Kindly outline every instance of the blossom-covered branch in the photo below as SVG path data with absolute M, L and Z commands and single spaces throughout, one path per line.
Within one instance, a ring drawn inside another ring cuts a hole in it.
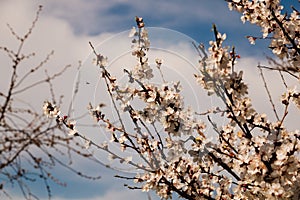
M 92 145 L 108 153 L 111 160 L 119 160 L 123 165 L 128 164 L 137 170 L 133 177 L 116 176 L 128 180 L 133 180 L 138 186 L 127 186 L 131 189 L 154 190 L 162 199 L 171 199 L 176 193 L 180 198 L 191 199 L 299 199 L 300 193 L 299 155 L 300 147 L 299 143 L 300 135 L 299 130 L 290 130 L 286 125 L 287 116 L 292 101 L 299 109 L 300 95 L 296 88 L 290 89 L 285 76 L 280 72 L 285 72 L 293 78 L 299 78 L 299 13 L 295 8 L 290 15 L 281 15 L 282 7 L 278 1 L 258 0 L 251 1 L 243 0 L 227 0 L 230 8 L 243 13 L 242 20 L 257 24 L 262 27 L 263 38 L 270 37 L 271 41 L 270 48 L 283 64 L 269 68 L 279 71 L 284 86 L 287 90 L 282 96 L 280 102 L 283 112 L 279 112 L 276 108 L 262 70 L 266 68 L 259 66 L 264 87 L 268 94 L 269 101 L 276 116 L 274 120 L 265 114 L 258 111 L 252 104 L 251 95 L 244 80 L 244 71 L 236 65 L 241 57 L 235 47 L 224 46 L 226 35 L 219 32 L 216 25 L 213 25 L 214 40 L 210 41 L 207 49 L 202 45 L 193 44 L 199 56 L 199 64 L 198 71 L 194 74 L 195 80 L 208 95 L 221 99 L 222 106 L 197 115 L 195 110 L 186 104 L 182 94 L 182 87 L 179 81 L 171 82 L 165 81 L 166 74 L 162 74 L 163 63 L 162 59 L 155 59 L 156 69 L 150 65 L 149 56 L 151 50 L 149 37 L 143 18 L 136 16 L 136 27 L 132 28 L 129 35 L 132 39 L 132 55 L 136 60 L 136 65 L 122 70 L 127 78 L 127 84 L 123 84 L 109 69 L 110 64 L 108 58 L 97 51 L 95 47 L 90 43 L 94 54 L 98 70 L 112 104 L 111 110 L 117 114 L 117 121 L 113 123 L 105 111 L 106 102 L 101 102 L 97 105 L 88 104 L 88 109 L 92 117 L 99 124 L 106 127 L 106 133 L 111 137 L 111 141 L 103 141 L 99 144 L 86 137 L 75 129 L 75 121 L 68 121 L 68 117 L 62 117 L 54 106 L 50 107 L 48 115 L 56 117 L 58 123 L 69 129 L 70 135 L 79 137 L 87 141 L 87 149 Z M 153 79 L 158 72 L 162 76 L 162 82 L 154 83 Z M 224 119 L 223 125 L 217 124 L 214 120 L 215 115 Z M 122 152 L 129 152 L 131 157 L 123 157 Z M 216 132 L 217 138 L 211 139 L 212 131 Z M 120 152 L 112 150 L 115 145 L 119 146 Z M 208 124 L 203 121 L 202 116 L 207 116 Z M 247 37 L 253 41 L 258 38 Z

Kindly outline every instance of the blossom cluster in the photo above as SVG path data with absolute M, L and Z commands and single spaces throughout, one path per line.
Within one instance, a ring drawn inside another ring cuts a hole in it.
M 148 32 L 144 27 L 144 23 L 142 18 L 140 17 L 136 17 L 136 19 L 138 30 L 134 27 L 131 30 L 129 37 L 133 37 L 135 36 L 139 38 L 136 38 L 132 39 L 132 46 L 133 52 L 132 50 L 132 55 L 136 57 L 138 62 L 137 63 L 132 72 L 133 76 L 137 79 L 149 79 L 153 78 L 153 71 L 150 66 L 148 62 L 148 60 L 147 53 L 150 47 L 150 41 L 148 37 Z
M 48 101 L 45 101 L 43 106 L 43 110 L 45 115 L 50 118 L 56 118 L 60 113 L 59 108 L 55 105 Z
M 299 66 L 300 54 L 300 12 L 292 6 L 293 11 L 289 14 L 283 11 L 284 6 L 280 4 L 280 0 L 255 0 L 251 1 L 247 0 L 227 0 L 229 3 L 229 8 L 236 10 L 242 13 L 241 21 L 245 22 L 248 21 L 261 27 L 262 34 L 263 38 L 269 37 L 271 41 L 269 48 L 271 48 L 273 52 L 277 56 L 282 59 L 287 59 L 288 62 L 293 63 L 295 69 L 299 72 Z M 258 37 L 248 36 L 249 41 L 253 44 Z
M 297 198 L 299 187 L 299 159 L 297 156 L 299 153 L 299 131 L 289 133 L 283 125 L 284 117 L 276 122 L 269 122 L 265 114 L 258 114 L 251 104 L 251 99 L 246 95 L 248 94 L 247 87 L 242 80 L 242 71 L 238 72 L 233 71 L 234 64 L 234 57 L 230 55 L 230 52 L 224 53 L 225 50 L 220 45 L 225 37 L 216 33 L 216 41 L 211 43 L 210 52 L 209 56 L 202 59 L 201 75 L 197 75 L 198 81 L 211 95 L 215 94 L 221 98 L 225 105 L 225 110 L 226 116 L 229 120 L 228 124 L 217 130 L 220 136 L 220 145 L 211 145 L 210 148 L 215 150 L 218 157 L 222 159 L 222 167 L 236 179 L 236 186 L 233 187 L 234 194 L 229 198 L 240 199 L 278 199 Z M 282 96 L 282 103 L 287 105 L 290 99 L 297 102 L 299 101 L 299 95 L 295 90 L 291 90 Z M 206 63 L 212 63 L 210 66 Z
M 294 89 L 288 89 L 288 91 L 282 95 L 281 102 L 282 100 L 282 104 L 287 105 L 288 105 L 290 100 L 292 100 L 296 106 L 300 109 L 300 93 L 295 89 L 297 88 L 292 88 Z
M 76 125 L 76 121 L 75 120 L 71 120 L 66 116 L 60 116 L 61 111 L 60 110 L 56 105 L 48 101 L 45 101 L 43 106 L 44 114 L 45 115 L 50 118 L 55 118 L 58 124 L 61 123 L 65 125 L 68 130 L 68 135 L 71 136 L 76 136 L 78 133 L 75 126 Z

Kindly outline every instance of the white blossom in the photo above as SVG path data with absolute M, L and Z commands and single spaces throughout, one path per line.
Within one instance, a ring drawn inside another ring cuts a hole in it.
M 59 116 L 60 112 L 59 108 L 55 105 L 54 105 L 48 101 L 45 101 L 43 106 L 43 110 L 45 115 L 50 118 L 54 118 L 58 116 Z

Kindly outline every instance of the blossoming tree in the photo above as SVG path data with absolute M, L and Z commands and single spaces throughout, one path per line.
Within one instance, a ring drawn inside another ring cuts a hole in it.
M 295 79 L 299 82 L 300 44 L 300 24 L 299 11 L 292 7 L 292 13 L 282 13 L 283 7 L 278 0 L 227 0 L 229 8 L 242 13 L 242 22 L 248 21 L 261 27 L 263 33 L 262 37 L 247 36 L 252 44 L 258 39 L 267 38 L 271 40 L 270 47 L 277 58 L 270 59 L 270 66 L 258 66 L 276 118 L 273 122 L 265 114 L 257 112 L 252 105 L 247 86 L 243 78 L 243 71 L 238 71 L 235 66 L 239 56 L 234 48 L 223 46 L 226 35 L 220 33 L 214 24 L 213 29 L 215 40 L 210 42 L 210 46 L 207 51 L 203 45 L 195 45 L 195 49 L 199 54 L 199 71 L 194 76 L 200 87 L 221 100 L 223 106 L 211 109 L 205 113 L 210 124 L 206 124 L 200 120 L 195 110 L 185 105 L 181 92 L 180 82 L 166 82 L 164 79 L 160 85 L 151 82 L 154 76 L 154 70 L 160 71 L 163 61 L 156 58 L 156 68 L 150 67 L 148 54 L 151 49 L 147 30 L 142 18 L 136 16 L 137 28 L 133 28 L 130 34 L 132 41 L 132 55 L 136 58 L 137 64 L 131 69 L 124 69 L 124 73 L 128 79 L 128 85 L 121 84 L 112 74 L 109 70 L 109 63 L 106 57 L 98 52 L 91 42 L 90 45 L 96 58 L 96 64 L 103 79 L 117 117 L 117 123 L 109 118 L 103 110 L 104 104 L 100 101 L 98 106 L 89 104 L 87 109 L 98 124 L 106 126 L 106 133 L 112 137 L 110 141 L 97 142 L 92 140 L 77 130 L 75 122 L 60 114 L 52 103 L 46 102 L 44 109 L 48 116 L 56 118 L 57 122 L 68 128 L 70 137 L 78 137 L 84 139 L 87 149 L 92 146 L 109 153 L 110 158 L 132 166 L 137 169 L 137 173 L 131 177 L 119 176 L 117 177 L 135 181 L 129 188 L 145 191 L 153 190 L 163 199 L 171 198 L 174 193 L 185 199 L 300 199 L 299 130 L 289 130 L 285 125 L 289 109 L 295 105 L 294 109 L 300 109 L 300 94 L 294 86 L 288 85 L 286 79 Z M 275 84 L 281 84 L 286 88 L 286 92 L 282 94 L 281 103 L 284 109 L 282 114 L 277 110 L 263 75 L 266 70 L 276 70 L 280 75 L 282 81 Z M 117 144 L 123 152 L 130 151 L 136 153 L 136 157 L 124 157 L 110 147 Z M 226 119 L 223 125 L 219 125 L 212 120 L 212 115 L 219 115 Z M 211 140 L 207 139 L 211 131 L 217 132 L 218 138 Z M 213 129 L 205 129 L 210 125 Z

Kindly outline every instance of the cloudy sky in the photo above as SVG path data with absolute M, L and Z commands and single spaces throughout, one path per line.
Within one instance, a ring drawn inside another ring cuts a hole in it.
M 130 40 L 126 40 L 129 29 L 135 25 L 134 16 L 142 16 L 150 31 L 150 40 L 155 46 L 158 53 L 168 52 L 167 56 L 171 56 L 169 66 L 173 63 L 183 63 L 190 59 L 189 70 L 182 70 L 182 68 L 169 68 L 170 74 L 169 80 L 179 79 L 194 90 L 194 84 L 184 73 L 188 72 L 192 75 L 197 59 L 189 46 L 191 41 L 201 42 L 208 46 L 209 41 L 213 39 L 213 34 L 211 30 L 212 24 L 216 24 L 220 32 L 227 34 L 226 45 L 234 45 L 241 56 L 240 67 L 247 72 L 246 80 L 248 80 L 250 89 L 253 93 L 254 103 L 263 112 L 269 111 L 260 100 L 267 97 L 262 88 L 262 84 L 255 66 L 259 63 L 266 63 L 265 56 L 271 54 L 267 48 L 260 48 L 266 46 L 266 42 L 260 42 L 254 46 L 249 44 L 245 35 L 260 35 L 258 27 L 247 24 L 243 25 L 238 13 L 230 11 L 223 0 L 189 0 L 185 1 L 175 0 L 152 1 L 140 0 L 71 0 L 0 0 L 0 46 L 16 47 L 16 43 L 7 26 L 7 22 L 18 34 L 23 35 L 31 24 L 39 5 L 43 5 L 43 10 L 33 33 L 24 47 L 26 52 L 36 52 L 36 56 L 32 62 L 36 62 L 44 57 L 52 50 L 56 51 L 48 64 L 49 71 L 57 71 L 67 64 L 74 66 L 63 77 L 58 79 L 55 88 L 57 93 L 66 95 L 64 101 L 69 102 L 71 98 L 77 73 L 78 60 L 83 62 L 82 76 L 93 85 L 98 86 L 92 70 L 89 70 L 90 64 L 91 50 L 88 44 L 89 40 L 102 52 L 114 61 L 114 65 L 122 64 L 127 66 L 131 62 L 127 61 L 119 62 L 124 55 L 130 51 Z M 101 180 L 94 182 L 79 178 L 67 171 L 58 171 L 57 175 L 67 181 L 68 187 L 60 187 L 53 185 L 53 197 L 58 200 L 71 199 L 97 199 L 101 200 L 122 199 L 147 199 L 147 195 L 143 193 L 130 191 L 123 187 L 124 182 L 114 178 L 115 172 L 100 166 L 85 166 L 83 161 L 79 161 L 79 166 L 102 176 Z M 81 95 L 87 102 L 95 100 L 95 93 L 93 89 L 84 91 Z M 30 99 L 38 108 L 47 96 L 41 93 L 38 98 Z M 1 69 L 0 80 L 0 89 L 4 87 L 8 71 Z M 7 60 L 4 55 L 0 55 L 1 68 Z M 37 189 L 40 195 L 45 195 L 45 191 Z M 273 88 L 275 95 L 279 95 L 277 88 Z M 15 200 L 19 194 L 13 190 Z M 278 76 L 271 74 L 269 80 Z M 198 102 L 197 95 L 192 99 Z M 290 0 L 298 4 L 297 0 Z M 182 59 L 176 61 L 177 57 Z

